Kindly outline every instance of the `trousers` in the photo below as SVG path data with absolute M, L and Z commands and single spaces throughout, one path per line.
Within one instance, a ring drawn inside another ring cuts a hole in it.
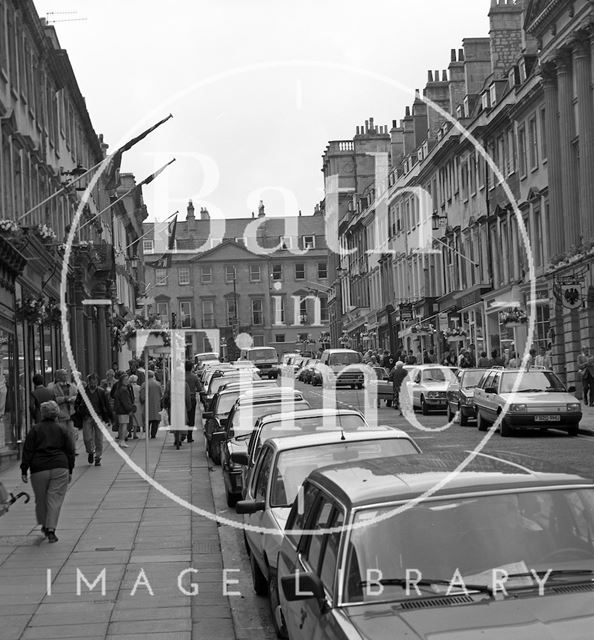
M 62 468 L 56 468 L 37 472 L 31 474 L 31 484 L 34 492 L 36 505 L 35 507 L 37 522 L 48 529 L 56 529 L 61 509 L 68 485 L 69 474 L 68 469 Z
M 96 459 L 100 459 L 103 452 L 103 434 L 100 428 L 92 417 L 88 416 L 83 419 L 83 438 L 86 451 L 89 454 L 94 454 Z

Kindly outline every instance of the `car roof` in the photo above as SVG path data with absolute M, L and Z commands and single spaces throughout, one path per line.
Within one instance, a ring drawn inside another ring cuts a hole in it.
M 302 392 L 289 387 L 265 387 L 248 390 L 238 398 L 239 401 L 243 401 L 251 399 L 286 397 L 302 398 L 303 396 Z
M 338 429 L 330 431 L 316 432 L 304 434 L 287 436 L 283 436 L 268 438 L 263 445 L 271 446 L 277 451 L 281 451 L 340 442 L 380 440 L 391 439 L 402 439 L 414 442 L 408 434 L 401 430 L 392 428 L 385 426 L 379 426 L 372 429 L 362 429 L 355 431 L 342 431 Z
M 409 499 L 420 496 L 457 469 L 472 452 L 465 451 L 456 453 L 406 455 L 375 460 L 359 461 L 325 467 L 312 473 L 309 477 L 344 503 L 354 506 L 363 506 Z M 449 496 L 468 493 L 492 492 L 508 489 L 531 488 L 550 486 L 585 484 L 594 486 L 594 480 L 570 472 L 564 467 L 528 456 L 497 452 L 497 455 L 479 453 L 467 466 L 433 495 L 440 496 Z
M 311 417 L 342 416 L 355 415 L 361 417 L 365 420 L 364 416 L 359 411 L 347 409 L 307 409 L 297 411 L 269 414 L 263 417 L 262 416 L 262 421 L 269 422 L 280 420 L 288 420 Z
M 246 381 L 242 382 L 238 382 L 226 383 L 222 389 L 217 392 L 218 395 L 223 395 L 226 393 L 237 393 L 237 391 L 241 390 L 242 386 L 245 386 Z M 275 387 L 274 381 L 262 380 L 248 380 L 247 382 L 249 386 L 255 386 L 256 388 L 260 388 L 264 387 L 269 389 Z M 247 389 L 244 393 L 248 393 L 252 389 Z
M 335 348 L 333 349 L 328 349 L 324 351 L 328 353 L 345 352 L 349 352 L 360 353 L 352 349 L 348 349 L 344 348 L 344 349 Z

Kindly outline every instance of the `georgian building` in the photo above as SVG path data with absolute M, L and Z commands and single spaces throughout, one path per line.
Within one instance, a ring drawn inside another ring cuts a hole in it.
M 163 323 L 171 327 L 186 329 L 187 353 L 189 357 L 198 352 L 216 350 L 226 357 L 237 357 L 233 339 L 240 333 L 250 334 L 255 346 L 274 346 L 279 353 L 299 351 L 316 351 L 328 343 L 328 261 L 323 210 L 317 208 L 313 215 L 281 218 L 267 217 L 262 202 L 257 217 L 219 220 L 211 220 L 206 209 L 202 208 L 197 219 L 192 202 L 188 204 L 186 220 L 177 222 L 173 249 L 168 252 L 165 240 L 160 244 L 158 227 L 153 223 L 144 223 L 145 279 L 149 314 L 158 315 Z M 213 344 L 212 332 L 207 335 L 206 330 L 215 330 L 219 345 Z
M 114 322 L 111 303 L 106 306 L 83 304 L 88 299 L 104 299 L 118 303 L 116 292 L 111 290 L 115 272 L 112 214 L 96 215 L 108 206 L 115 185 L 106 185 L 102 178 L 93 189 L 87 202 L 82 206 L 82 195 L 92 176 L 80 177 L 104 159 L 106 146 L 94 130 L 67 54 L 60 46 L 54 29 L 40 19 L 31 0 L 0 0 L 0 273 L 0 458 L 16 455 L 30 425 L 30 396 L 32 376 L 40 372 L 48 383 L 58 368 L 69 368 L 61 320 L 66 319 L 77 369 L 84 375 L 92 371 L 104 373 L 113 361 L 109 325 Z M 81 213 L 66 271 L 66 308 L 60 306 L 60 287 L 66 238 L 79 208 Z M 128 229 L 129 241 L 139 236 L 141 217 Z M 120 311 L 114 306 L 116 319 Z
M 491 0 L 489 38 L 466 38 L 461 49 L 452 51 L 448 70 L 429 71 L 426 85 L 400 122 L 394 121 L 390 134 L 388 187 L 366 184 L 348 194 L 352 202 L 341 209 L 341 235 L 354 238 L 359 258 L 346 254 L 331 274 L 336 290 L 335 301 L 343 294 L 342 320 L 346 341 L 355 346 L 414 350 L 433 349 L 437 355 L 471 346 L 476 351 L 523 352 L 526 346 L 551 348 L 555 369 L 572 385 L 576 380 L 575 358 L 582 344 L 592 345 L 594 320 L 590 266 L 593 254 L 592 157 L 594 150 L 592 107 L 592 4 L 587 2 Z M 371 246 L 378 255 L 379 278 L 362 280 L 365 290 L 353 298 L 343 283 L 359 276 L 360 255 L 370 256 Z M 386 240 L 373 244 L 361 228 L 387 230 Z M 381 301 L 379 319 L 366 302 L 372 296 Z M 534 313 L 534 331 L 529 345 L 527 314 Z M 374 220 L 383 216 L 387 202 L 387 226 Z M 374 188 L 377 192 L 370 203 L 364 195 Z M 431 104 L 437 104 L 451 117 L 445 118 Z M 360 324 L 349 332 L 354 317 Z M 355 141 L 341 141 L 343 149 Z

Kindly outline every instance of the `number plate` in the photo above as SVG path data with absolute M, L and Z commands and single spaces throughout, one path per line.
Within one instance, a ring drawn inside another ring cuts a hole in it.
M 535 416 L 535 421 L 538 422 L 560 422 L 562 416 L 558 415 L 543 415 L 541 416 Z

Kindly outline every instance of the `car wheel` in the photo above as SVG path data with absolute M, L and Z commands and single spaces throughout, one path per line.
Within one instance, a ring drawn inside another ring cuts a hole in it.
M 256 594 L 262 596 L 267 595 L 268 591 L 268 583 L 265 577 L 261 571 L 255 559 L 253 553 L 250 556 L 250 563 L 252 575 L 252 581 L 254 590 Z
M 424 396 L 421 396 L 421 400 L 420 398 L 421 404 L 421 411 L 422 415 L 428 415 L 429 411 L 427 404 L 426 404 Z
M 271 614 L 274 629 L 278 638 L 287 639 L 288 635 L 284 618 L 280 605 L 277 576 L 275 571 L 270 570 L 268 585 L 268 593 L 271 610 Z
M 579 431 L 579 425 L 573 425 L 569 427 L 567 431 L 569 436 L 570 436 L 574 437 L 578 435 Z
M 357 387 L 359 390 L 363 389 L 363 384 L 361 383 L 360 382 L 357 386 Z
M 460 425 L 463 426 L 468 426 L 469 424 L 468 416 L 461 410 L 460 405 L 458 408 L 460 415 Z
M 501 422 L 500 429 L 500 433 L 501 437 L 508 437 L 512 435 L 513 433 L 513 429 L 505 419 L 504 418 Z
M 483 432 L 487 430 L 489 426 L 488 422 L 482 417 L 482 415 L 478 409 L 477 410 L 477 424 L 478 430 Z

